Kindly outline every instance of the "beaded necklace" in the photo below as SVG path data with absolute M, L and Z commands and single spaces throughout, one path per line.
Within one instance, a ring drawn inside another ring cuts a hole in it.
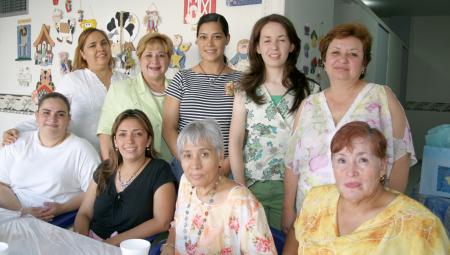
M 191 186 L 189 202 L 187 206 L 185 211 L 184 224 L 184 228 L 183 230 L 185 247 L 187 252 L 193 251 L 197 248 L 198 242 L 203 231 L 208 217 L 211 206 L 214 202 L 214 197 L 217 191 L 217 187 L 221 180 L 221 177 L 219 176 L 218 180 L 215 182 L 210 194 L 209 198 L 206 203 L 200 200 L 203 205 L 207 205 L 206 209 L 204 213 L 204 217 L 201 221 L 201 226 L 198 228 L 197 237 L 194 243 L 193 239 L 189 238 L 188 229 L 188 223 L 189 215 L 191 207 L 191 203 L 193 194 L 196 191 L 194 186 Z M 196 227 L 196 225 L 193 219 L 191 226 L 191 229 Z

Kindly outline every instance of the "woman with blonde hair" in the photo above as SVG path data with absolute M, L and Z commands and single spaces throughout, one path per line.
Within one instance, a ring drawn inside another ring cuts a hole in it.
M 159 152 L 163 160 L 170 161 L 172 155 L 169 150 L 166 143 L 162 137 L 162 112 L 163 106 L 166 96 L 166 89 L 169 83 L 169 79 L 166 79 L 165 74 L 168 69 L 173 49 L 173 44 L 170 38 L 163 34 L 155 32 L 147 34 L 139 40 L 137 51 L 141 72 L 137 77 L 125 80 L 112 85 L 106 96 L 97 130 L 99 136 L 101 149 L 102 158 L 106 159 L 112 146 L 110 137 L 111 133 L 111 128 L 115 118 L 124 110 L 134 108 L 142 110 L 152 122 L 155 134 L 154 139 L 154 144 L 155 150 Z
M 66 96 L 71 104 L 72 114 L 70 129 L 74 134 L 86 139 L 99 151 L 99 144 L 96 132 L 98 121 L 100 117 L 101 108 L 107 91 L 111 84 L 117 81 L 124 79 L 125 75 L 119 73 L 113 72 L 114 61 L 111 55 L 111 47 L 110 42 L 105 32 L 96 28 L 90 28 L 83 31 L 78 38 L 78 43 L 75 52 L 73 71 L 65 75 L 56 85 L 55 91 L 60 93 Z M 14 128 L 6 131 L 3 135 L 3 144 L 13 143 L 18 137 L 20 132 L 35 130 L 36 126 L 33 121 L 25 121 Z

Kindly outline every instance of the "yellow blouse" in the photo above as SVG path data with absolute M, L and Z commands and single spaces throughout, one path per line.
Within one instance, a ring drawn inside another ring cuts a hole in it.
M 307 196 L 303 204 L 302 209 L 294 225 L 296 238 L 299 243 L 298 254 L 319 255 L 331 254 L 335 255 L 339 254 L 394 255 L 406 254 L 413 255 L 439 255 L 450 254 L 450 244 L 444 228 L 439 219 L 421 204 L 400 193 L 387 207 L 373 218 L 365 222 L 350 234 L 339 236 L 336 213 L 338 200 L 340 195 L 335 185 L 324 185 L 312 189 Z

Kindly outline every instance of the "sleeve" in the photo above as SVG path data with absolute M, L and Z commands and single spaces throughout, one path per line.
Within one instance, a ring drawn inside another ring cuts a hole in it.
M 431 254 L 450 254 L 450 243 L 448 238 L 444 227 L 439 219 L 433 215 L 432 219 L 421 220 L 423 221 L 419 226 L 415 225 L 409 232 L 405 237 L 406 244 L 410 249 L 412 255 Z
M 4 183 L 5 184 L 10 185 L 11 182 L 9 177 L 9 173 L 11 168 L 14 161 L 14 145 L 16 144 L 9 144 L 11 145 L 6 145 L 1 148 L 0 151 L 0 182 Z
M 182 70 L 180 70 L 174 77 L 171 81 L 169 86 L 166 91 L 167 95 L 171 96 L 181 101 L 182 98 L 184 93 L 184 82 Z
M 104 134 L 111 135 L 111 129 L 115 119 L 119 113 L 119 106 L 118 104 L 119 100 L 118 91 L 118 86 L 124 86 L 124 84 L 121 82 L 112 84 L 107 93 L 104 101 L 98 125 L 97 134 Z
M 158 161 L 157 172 L 153 187 L 153 192 L 156 192 L 159 187 L 167 183 L 176 181 L 175 177 L 174 177 L 170 168 L 170 165 L 163 160 L 156 159 L 152 159 Z
M 81 153 L 79 160 L 78 179 L 80 186 L 83 191 L 86 191 L 92 178 L 94 172 L 100 164 L 100 160 L 99 156 L 97 152 L 87 141 L 83 141 L 83 145 L 80 146 Z
M 233 203 L 235 208 L 237 208 L 238 214 L 231 214 L 228 227 L 238 232 L 238 239 L 240 240 L 241 250 L 242 254 L 276 254 L 276 250 L 273 238 L 268 224 L 263 206 L 251 194 L 249 190 L 246 194 L 242 194 L 241 198 L 237 198 Z M 245 187 L 241 187 L 242 189 L 246 189 Z
M 28 131 L 34 131 L 38 129 L 37 124 L 35 118 L 32 117 L 20 123 L 16 126 L 14 127 L 21 133 Z
M 409 158 L 409 166 L 414 166 L 417 162 L 417 160 L 413 144 L 412 136 L 409 124 L 407 120 L 406 121 L 405 129 L 404 132 L 403 137 L 404 138 L 400 139 L 394 137 L 394 142 L 393 140 L 394 146 L 394 161 L 398 160 L 400 158 L 406 154 L 409 153 L 410 157 Z

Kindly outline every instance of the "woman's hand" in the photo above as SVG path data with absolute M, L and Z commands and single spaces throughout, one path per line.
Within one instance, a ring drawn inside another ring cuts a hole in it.
M 116 236 L 105 239 L 104 242 L 115 246 L 119 246 L 122 240 L 121 239 L 117 234 Z
M 18 139 L 19 135 L 19 131 L 18 130 L 13 128 L 8 130 L 3 133 L 3 138 L 2 145 L 6 145 L 14 143 Z
M 175 254 L 175 249 L 174 245 L 167 243 L 165 245 L 164 243 L 162 247 L 161 248 L 161 255 L 171 255 Z
M 281 223 L 282 231 L 286 234 L 287 234 L 291 228 L 296 218 L 296 213 L 294 208 L 285 208 L 283 209 L 282 220 L 282 225 Z

